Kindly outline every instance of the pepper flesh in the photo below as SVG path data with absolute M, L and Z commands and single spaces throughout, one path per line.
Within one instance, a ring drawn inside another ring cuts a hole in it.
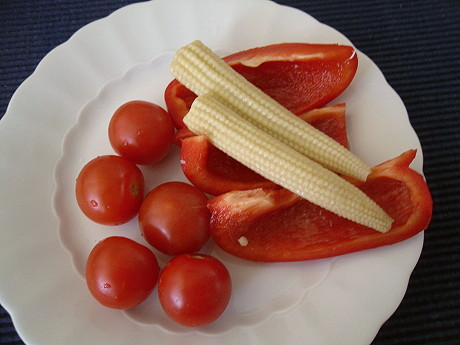
M 284 189 L 256 189 L 244 191 L 233 191 L 216 197 L 207 203 L 212 214 L 210 226 L 211 235 L 218 246 L 227 252 L 238 257 L 253 261 L 273 262 L 310 260 L 331 257 L 400 242 L 413 236 L 427 228 L 431 219 L 432 211 L 432 199 L 427 185 L 422 176 L 409 167 L 416 154 L 416 150 L 410 150 L 397 157 L 375 167 L 366 182 L 352 181 L 382 207 L 394 220 L 392 229 L 385 233 L 380 233 L 337 216 L 303 199 Z M 242 246 L 238 240 L 243 237 L 246 245 Z
M 218 149 L 208 142 L 204 136 L 196 136 L 192 135 L 182 139 L 181 152 L 181 166 L 185 175 L 191 183 L 204 192 L 213 195 L 219 195 L 234 190 L 245 190 L 257 188 L 279 188 L 279 186 L 256 173 Z M 346 131 L 345 109 L 346 105 L 342 103 L 337 105 L 312 110 L 300 115 L 301 118 L 326 134 L 344 146 L 348 148 L 348 141 Z
M 334 99 L 346 89 L 352 80 L 357 70 L 358 60 L 354 47 L 334 44 L 281 43 L 250 49 L 235 53 L 223 58 L 233 68 L 251 82 L 288 109 L 298 115 L 312 109 L 322 107 Z M 196 95 L 175 79 L 166 88 L 164 96 L 167 107 L 177 129 L 187 128 L 182 120 L 188 111 Z

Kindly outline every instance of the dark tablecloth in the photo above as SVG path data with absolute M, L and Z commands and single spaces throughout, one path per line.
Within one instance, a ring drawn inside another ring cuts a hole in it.
M 358 0 L 345 1 L 335 0 L 277 0 L 276 2 L 298 8 L 342 32 L 380 67 L 390 84 L 399 94 L 407 107 L 411 122 L 421 141 L 424 153 L 424 171 L 434 199 L 434 213 L 431 225 L 426 232 L 422 255 L 411 277 L 405 298 L 393 316 L 385 323 L 374 341 L 373 345 L 406 344 L 460 344 L 460 175 L 460 44 L 460 2 L 456 0 L 390 0 L 380 1 Z M 32 73 L 39 62 L 51 49 L 64 42 L 76 31 L 86 24 L 108 15 L 115 10 L 136 1 L 122 0 L 0 0 L 0 7 L 0 116 L 4 116 L 10 98 L 19 85 Z M 2 307 L 0 311 L 0 344 L 22 344 L 9 315 Z

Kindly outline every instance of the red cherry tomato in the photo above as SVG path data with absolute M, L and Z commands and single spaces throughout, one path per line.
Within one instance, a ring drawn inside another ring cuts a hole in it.
M 131 101 L 120 106 L 115 112 L 110 121 L 108 131 L 109 140 L 113 148 L 118 154 L 127 158 L 137 164 L 146 165 L 155 163 L 163 159 L 168 153 L 173 142 L 174 130 L 173 122 L 170 116 L 164 109 L 157 105 L 146 101 Z
M 119 225 L 125 223 L 135 217 L 138 212 L 144 196 L 144 178 L 139 168 L 133 163 L 125 158 L 113 155 L 106 155 L 97 157 L 86 164 L 80 172 L 76 181 L 76 198 L 79 206 L 85 215 L 92 220 L 98 223 L 108 225 Z
M 186 253 L 198 252 L 210 237 L 209 230 L 210 213 L 207 207 L 208 198 L 205 194 L 189 184 L 181 182 L 167 182 L 155 188 L 147 194 L 141 206 L 138 217 L 141 232 L 147 242 L 158 250 L 168 255 L 176 255 Z
M 104 306 L 117 309 L 127 309 L 135 306 L 143 301 L 151 294 L 157 283 L 160 269 L 155 255 L 146 247 L 128 238 L 114 236 L 104 239 L 95 246 L 88 257 L 86 265 L 86 281 L 89 289 L 94 298 Z
M 217 259 L 211 256 L 202 254 L 183 254 L 173 258 L 164 268 L 160 274 L 158 285 L 158 290 L 160 302 L 167 315 L 176 322 L 187 327 L 199 327 L 207 325 L 218 319 L 225 310 L 230 300 L 232 289 L 231 277 L 225 266 Z

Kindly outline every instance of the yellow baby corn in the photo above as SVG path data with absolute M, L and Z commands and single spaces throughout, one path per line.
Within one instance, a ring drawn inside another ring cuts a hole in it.
M 244 119 L 238 114 L 211 95 L 203 95 L 195 99 L 189 112 L 184 118 L 184 122 L 191 131 L 201 135 L 205 135 L 212 144 L 251 169 L 270 180 L 314 203 L 338 215 L 381 232 L 386 232 L 391 228 L 392 220 L 377 204 L 356 187 L 333 172 L 325 168 Z
M 247 120 L 264 131 L 327 168 L 342 174 L 362 180 L 365 180 L 370 172 L 370 167 L 348 150 L 323 133 L 299 118 L 245 79 L 208 48 L 199 41 L 195 41 L 178 50 L 173 59 L 170 70 L 176 79 L 198 95 L 209 94 L 213 96 Z

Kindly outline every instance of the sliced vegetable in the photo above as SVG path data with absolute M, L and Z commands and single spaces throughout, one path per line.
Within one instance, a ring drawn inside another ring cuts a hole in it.
M 196 97 L 196 95 L 182 84 L 175 79 L 165 88 L 165 102 L 169 113 L 177 129 L 186 128 L 185 124 L 183 122 L 183 118 L 189 110 L 193 101 Z
M 213 195 L 219 195 L 234 190 L 244 190 L 256 188 L 279 188 L 275 183 L 270 181 L 239 162 L 210 143 L 205 135 L 195 135 L 184 140 L 183 139 L 180 156 L 182 170 L 189 181 L 203 192 Z
M 184 119 L 185 124 L 195 133 L 205 135 L 212 144 L 259 174 L 310 201 L 341 216 L 379 231 L 385 232 L 390 229 L 392 220 L 380 207 L 357 188 L 336 174 L 310 159 L 273 137 L 243 118 L 212 96 L 202 95 L 195 99 L 191 109 Z
M 347 220 L 311 203 L 284 189 L 259 189 L 244 191 L 236 191 L 224 194 L 211 200 L 208 205 L 212 213 L 211 224 L 211 235 L 217 244 L 228 253 L 248 260 L 269 262 L 310 260 L 331 257 L 396 243 L 412 237 L 428 227 L 432 213 L 432 199 L 427 185 L 422 176 L 409 167 L 416 154 L 415 150 L 410 150 L 395 158 L 373 168 L 366 182 L 352 181 L 356 185 L 379 204 L 394 220 L 391 230 L 385 233 L 380 233 L 366 227 Z
M 358 63 L 357 56 L 353 47 L 333 44 L 280 43 L 237 52 L 223 58 L 232 68 L 260 89 L 292 112 L 298 115 L 312 109 L 322 107 L 331 101 L 345 90 L 352 80 L 356 72 Z M 168 110 L 175 123 L 177 129 L 186 128 L 182 120 L 188 111 L 196 95 L 177 80 L 173 80 L 166 89 L 164 95 Z
M 344 102 L 340 104 L 314 109 L 299 115 L 300 118 L 327 135 L 343 146 L 348 149 L 349 147 L 346 128 L 346 120 L 345 116 L 346 106 Z
M 318 108 L 330 102 L 344 91 L 352 81 L 357 70 L 358 60 L 356 52 L 353 47 L 344 45 L 330 44 L 282 43 L 254 48 L 236 53 L 224 58 L 225 62 L 250 82 L 261 89 L 295 114 L 301 114 L 309 110 Z
M 199 41 L 195 41 L 190 44 L 178 50 L 175 55 L 171 64 L 171 72 L 177 79 L 198 95 L 211 94 L 224 104 L 236 112 L 248 121 L 296 150 L 321 164 L 327 168 L 342 174 L 365 180 L 370 171 L 369 167 L 355 155 L 320 131 L 300 119 L 237 73 L 227 64 Z M 184 121 L 190 130 L 194 130 Z
M 190 182 L 204 192 L 213 195 L 219 195 L 234 190 L 245 190 L 264 187 L 265 188 L 280 188 L 276 184 L 264 178 L 217 148 L 208 141 L 205 136 L 197 136 L 193 135 L 184 139 L 181 146 L 180 156 L 183 172 Z M 300 117 L 325 133 L 346 147 L 348 147 L 348 143 L 346 130 L 345 109 L 345 103 L 313 110 L 300 115 Z

